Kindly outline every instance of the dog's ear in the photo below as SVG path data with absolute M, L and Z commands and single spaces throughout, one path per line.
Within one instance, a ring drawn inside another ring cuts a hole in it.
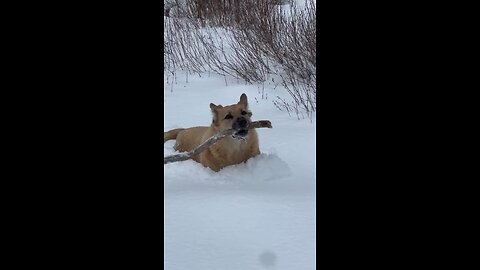
M 248 101 L 247 97 L 245 93 L 243 93 L 240 98 L 240 101 L 236 104 L 244 104 L 247 108 L 248 106 Z
M 216 123 L 218 116 L 218 111 L 217 109 L 223 106 L 220 105 L 218 106 L 212 103 L 210 103 L 210 107 L 213 115 L 213 118 L 212 123 Z
M 217 109 L 222 108 L 224 107 L 221 105 L 216 105 L 212 103 L 210 103 L 210 107 L 213 113 L 215 111 L 216 113 Z
M 216 111 L 217 107 L 215 104 L 211 103 L 210 102 L 210 107 L 212 111 L 212 112 Z

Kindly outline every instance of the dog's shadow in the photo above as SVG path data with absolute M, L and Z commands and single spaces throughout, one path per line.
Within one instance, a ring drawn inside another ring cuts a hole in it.
M 177 162 L 165 165 L 165 170 L 164 177 L 166 182 L 193 182 L 198 183 L 202 182 L 213 183 L 249 183 L 261 181 L 274 181 L 291 176 L 291 171 L 287 163 L 275 154 L 263 153 L 250 159 L 245 163 L 229 166 L 224 168 L 218 172 L 213 171 L 192 160 Z
M 250 159 L 245 163 L 226 167 L 218 173 L 214 179 L 218 177 L 218 180 L 226 179 L 226 181 L 252 182 L 261 181 L 275 181 L 290 176 L 291 172 L 288 164 L 275 154 L 263 153 L 255 157 Z

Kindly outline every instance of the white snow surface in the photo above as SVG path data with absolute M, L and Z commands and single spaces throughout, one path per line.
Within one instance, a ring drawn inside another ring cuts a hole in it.
M 253 113 L 252 120 L 271 120 L 273 128 L 257 129 L 262 154 L 243 164 L 228 167 L 217 173 L 191 160 L 164 165 L 164 267 L 168 270 L 248 270 L 252 269 L 299 270 L 316 269 L 316 171 L 315 153 L 316 119 L 301 119 L 277 109 L 271 101 L 278 96 L 290 100 L 288 93 L 281 87 L 271 81 L 262 85 L 246 85 L 236 80 L 212 74 L 190 75 L 180 72 L 172 84 L 172 75 L 164 74 L 165 131 L 175 128 L 210 125 L 212 118 L 209 103 L 228 105 L 238 102 L 240 94 L 247 93 L 250 109 Z M 164 144 L 164 156 L 175 153 L 173 140 Z

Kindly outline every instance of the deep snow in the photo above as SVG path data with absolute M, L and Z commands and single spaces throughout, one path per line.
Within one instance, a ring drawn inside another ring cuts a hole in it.
M 279 97 L 292 100 L 280 83 L 279 78 L 272 78 L 264 84 L 245 85 L 241 80 L 205 73 L 200 76 L 178 72 L 174 75 L 165 71 L 164 78 L 165 131 L 175 128 L 210 125 L 212 116 L 209 107 L 210 103 L 228 105 L 238 102 L 240 94 L 247 93 L 250 109 L 253 113 L 252 120 L 271 120 L 274 129 L 261 128 L 257 130 L 260 142 L 261 155 L 250 160 L 245 164 L 228 167 L 216 173 L 191 160 L 164 165 L 164 266 L 166 270 L 254 270 L 258 269 L 293 270 L 316 270 L 316 176 L 315 172 L 316 128 L 316 118 L 298 120 L 295 114 L 291 115 L 276 108 L 272 101 Z M 164 147 L 164 156 L 174 154 L 174 141 L 168 141 Z M 298 6 L 305 7 L 304 1 L 296 0 Z M 284 11 L 289 15 L 288 6 L 283 6 Z
M 166 270 L 224 270 L 271 269 L 300 270 L 315 269 L 316 232 L 315 195 L 316 178 L 315 173 L 315 118 L 300 120 L 277 109 L 271 101 L 277 96 L 289 99 L 288 93 L 272 82 L 262 85 L 246 85 L 234 79 L 216 75 L 189 75 L 187 84 L 185 73 L 178 73 L 176 82 L 172 84 L 172 75 L 164 74 L 165 131 L 176 128 L 211 124 L 210 103 L 227 105 L 238 102 L 240 95 L 246 92 L 253 120 L 271 120 L 274 129 L 257 129 L 262 154 L 244 164 L 228 167 L 216 173 L 191 160 L 165 165 L 164 200 L 164 265 Z M 174 141 L 168 141 L 164 147 L 164 155 L 174 154 Z

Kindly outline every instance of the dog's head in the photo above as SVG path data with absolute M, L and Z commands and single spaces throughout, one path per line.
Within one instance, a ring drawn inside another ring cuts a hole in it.
M 210 106 L 213 116 L 213 120 L 212 125 L 217 132 L 222 131 L 229 129 L 235 129 L 235 137 L 246 137 L 248 134 L 248 125 L 250 124 L 251 120 L 252 113 L 248 109 L 248 102 L 246 94 L 242 94 L 238 103 L 228 106 L 216 105 L 211 102 Z

